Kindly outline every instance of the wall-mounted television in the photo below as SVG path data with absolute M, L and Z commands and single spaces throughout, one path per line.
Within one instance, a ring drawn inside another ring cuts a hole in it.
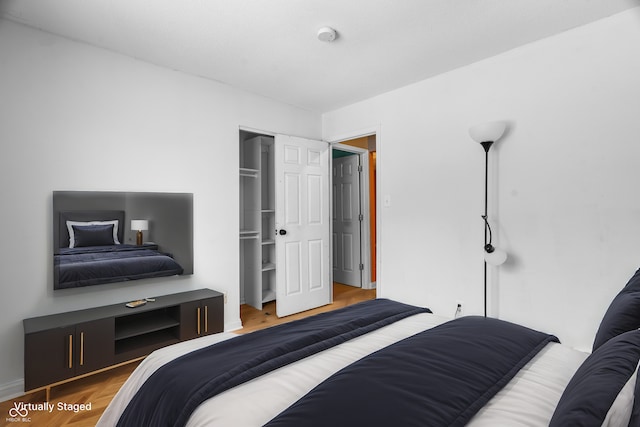
M 53 243 L 54 289 L 58 290 L 144 279 L 193 274 L 193 193 L 70 191 L 53 191 Z

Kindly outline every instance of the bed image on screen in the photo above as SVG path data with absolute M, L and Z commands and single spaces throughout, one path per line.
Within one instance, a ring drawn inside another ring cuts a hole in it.
M 53 251 L 54 279 L 54 289 L 65 289 L 166 276 L 193 274 L 192 216 L 193 196 L 189 193 L 80 192 L 66 191 L 53 193 L 53 215 L 54 245 Z M 131 220 L 147 220 L 149 230 L 144 231 L 145 243 L 136 244 L 136 230 L 131 230 Z

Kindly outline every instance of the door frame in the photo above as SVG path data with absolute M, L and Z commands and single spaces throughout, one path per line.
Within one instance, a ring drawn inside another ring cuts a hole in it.
M 353 153 L 359 156 L 360 164 L 364 173 L 360 174 L 359 186 L 358 190 L 359 194 L 359 200 L 363 217 L 361 224 L 361 261 L 363 265 L 363 269 L 361 272 L 361 289 L 375 289 L 376 283 L 371 281 L 371 255 L 370 210 L 369 183 L 369 150 L 340 143 L 341 142 L 329 143 L 333 154 L 333 149 L 339 149 L 339 150 Z M 331 184 L 331 189 L 333 189 L 333 175 L 330 176 Z M 333 220 L 331 223 L 332 228 L 331 233 L 333 237 Z M 349 138 L 341 141 L 347 141 L 354 138 Z
M 381 124 L 379 123 L 359 128 L 355 128 L 349 131 L 342 133 L 328 136 L 323 139 L 332 145 L 362 137 L 376 135 L 376 190 L 377 194 L 376 199 L 376 218 L 375 222 L 376 228 L 376 282 L 370 282 L 370 288 L 378 290 L 376 294 L 378 298 L 384 297 L 383 293 L 383 266 L 381 262 L 383 254 L 383 246 L 380 238 L 383 234 L 383 206 L 380 191 L 383 187 L 383 177 L 381 165 L 381 152 L 384 146 L 382 143 L 382 133 Z M 368 220 L 370 222 L 370 214 Z

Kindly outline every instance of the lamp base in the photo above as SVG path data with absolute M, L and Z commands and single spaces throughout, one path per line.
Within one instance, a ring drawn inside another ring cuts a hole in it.
M 136 236 L 136 245 L 142 245 L 143 243 L 143 235 L 142 231 L 137 231 Z

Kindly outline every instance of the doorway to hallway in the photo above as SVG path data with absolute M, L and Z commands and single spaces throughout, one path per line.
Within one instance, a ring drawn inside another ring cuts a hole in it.
M 332 215 L 333 281 L 365 289 L 374 289 L 376 285 L 376 155 L 375 145 L 376 135 L 366 136 L 348 140 L 332 145 L 332 196 L 333 208 Z

